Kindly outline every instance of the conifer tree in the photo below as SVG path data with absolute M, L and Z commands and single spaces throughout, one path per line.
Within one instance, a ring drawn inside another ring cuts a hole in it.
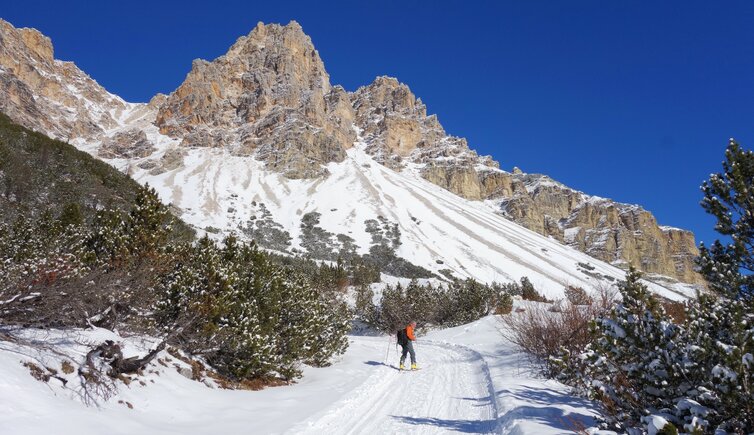
M 373 324 L 377 322 L 377 308 L 375 305 L 373 300 L 374 296 L 374 292 L 369 285 L 364 284 L 358 287 L 356 291 L 355 310 L 357 316 L 366 323 Z
M 704 209 L 715 217 L 717 221 L 715 228 L 717 232 L 731 238 L 731 243 L 725 244 L 718 240 L 709 249 L 701 244 L 699 262 L 701 272 L 708 281 L 713 290 L 728 297 L 744 296 L 750 299 L 754 296 L 754 152 L 742 149 L 732 138 L 726 150 L 722 173 L 712 174 L 709 180 L 704 182 L 702 186 L 704 198 L 701 204 Z
M 113 266 L 125 262 L 128 256 L 128 239 L 126 229 L 126 224 L 120 213 L 111 209 L 103 209 L 97 211 L 94 219 L 92 231 L 84 242 L 86 249 L 84 256 L 84 260 L 89 264 L 96 265 L 108 265 Z
M 674 387 L 682 376 L 678 362 L 680 350 L 676 343 L 682 331 L 668 319 L 660 303 L 640 280 L 641 274 L 631 267 L 619 289 L 622 299 L 609 313 L 597 319 L 592 326 L 593 341 L 580 356 L 565 353 L 551 362 L 561 370 L 559 378 L 592 398 L 597 399 L 605 406 L 607 428 L 623 430 L 642 426 L 642 418 L 652 413 L 672 406 L 676 391 Z
M 160 201 L 156 191 L 147 184 L 144 188 L 140 189 L 136 197 L 134 206 L 130 212 L 125 226 L 129 237 L 129 249 L 132 254 L 150 255 L 165 245 L 171 230 L 170 221 L 170 214 L 166 207 Z

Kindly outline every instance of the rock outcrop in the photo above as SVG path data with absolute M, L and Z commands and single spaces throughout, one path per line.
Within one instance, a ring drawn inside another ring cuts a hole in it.
M 702 279 L 694 270 L 694 259 L 698 254 L 693 234 L 687 231 L 659 226 L 652 214 L 638 206 L 624 204 L 587 195 L 569 188 L 543 175 L 526 174 L 516 167 L 512 173 L 499 170 L 499 164 L 487 156 L 480 156 L 469 148 L 465 139 L 448 135 L 434 115 L 427 115 L 426 106 L 412 94 L 407 86 L 390 77 L 378 77 L 372 84 L 358 89 L 352 96 L 357 125 L 370 153 L 380 162 L 399 171 L 411 164 L 427 180 L 467 199 L 495 201 L 503 215 L 536 232 L 549 236 L 602 260 L 623 267 L 633 265 L 646 272 L 670 276 L 688 283 L 702 283 Z
M 98 157 L 106 159 L 121 158 L 130 159 L 146 157 L 150 155 L 155 151 L 155 147 L 149 140 L 145 132 L 139 129 L 130 129 L 116 133 L 111 137 L 105 138 L 98 150 Z
M 448 135 L 440 124 L 436 115 L 427 115 L 427 110 L 421 99 L 416 98 L 407 86 L 394 78 L 382 76 L 377 78 L 374 82 L 355 91 L 351 97 L 355 113 L 355 124 L 360 130 L 362 138 L 367 145 L 367 151 L 379 161 L 396 169 L 402 169 L 407 162 L 439 164 L 444 161 L 465 164 L 477 164 L 497 169 L 497 164 L 490 156 L 480 157 L 469 148 L 465 139 Z

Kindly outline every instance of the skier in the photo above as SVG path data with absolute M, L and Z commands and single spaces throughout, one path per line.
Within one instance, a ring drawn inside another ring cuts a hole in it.
M 399 330 L 397 336 L 397 342 L 402 346 L 402 356 L 401 354 L 399 369 L 401 370 L 405 369 L 404 364 L 407 354 L 410 354 L 411 360 L 411 370 L 417 370 L 416 360 L 414 348 L 412 343 L 415 339 L 414 330 L 417 322 L 413 321 L 403 329 Z

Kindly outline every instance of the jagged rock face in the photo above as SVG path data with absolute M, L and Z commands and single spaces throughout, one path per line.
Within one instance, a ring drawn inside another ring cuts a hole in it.
M 360 88 L 352 94 L 351 98 L 355 114 L 355 124 L 360 130 L 363 139 L 367 145 L 367 151 L 374 156 L 376 160 L 394 169 L 400 170 L 409 162 L 431 166 L 425 176 L 437 181 L 441 185 L 463 189 L 464 182 L 458 178 L 467 176 L 456 168 L 479 165 L 497 168 L 497 164 L 489 157 L 479 157 L 474 151 L 469 149 L 465 139 L 448 135 L 443 128 L 435 115 L 427 115 L 426 107 L 421 100 L 416 98 L 409 88 L 394 78 L 382 76 L 376 79 L 372 84 Z M 477 186 L 469 186 L 469 198 L 479 191 Z M 447 173 L 443 173 L 443 166 L 447 167 Z
M 116 117 L 129 107 L 123 100 L 109 93 L 72 63 L 54 59 L 52 41 L 35 29 L 22 28 L 18 29 L 0 18 L 0 109 L 18 123 L 58 139 L 70 140 L 80 138 L 92 140 L 100 137 L 104 131 L 117 125 Z
M 688 231 L 659 226 L 651 213 L 638 206 L 618 203 L 607 199 L 588 196 L 558 183 L 545 176 L 519 173 L 512 175 L 514 195 L 504 198 L 500 203 L 502 212 L 516 222 L 538 233 L 550 236 L 601 260 L 618 265 L 632 265 L 646 272 L 671 276 L 688 283 L 703 283 L 703 279 L 694 270 L 694 259 L 698 254 L 693 234 Z
M 184 83 L 159 106 L 156 123 L 162 133 L 181 139 L 184 146 L 217 147 L 229 148 L 235 153 L 245 155 L 253 154 L 274 170 L 282 172 L 290 178 L 309 178 L 325 173 L 322 164 L 345 159 L 345 151 L 352 146 L 355 136 L 352 126 L 353 113 L 346 92 L 340 87 L 331 87 L 328 74 L 310 39 L 295 21 L 285 26 L 260 24 L 247 36 L 239 38 L 226 54 L 210 62 L 196 59 Z
M 396 170 L 400 170 L 410 163 L 416 165 L 425 179 L 467 199 L 478 200 L 504 195 L 511 187 L 506 173 L 499 170 L 499 165 L 489 156 L 480 156 L 469 148 L 465 139 L 448 135 L 435 115 L 427 115 L 426 107 L 421 100 L 416 98 L 407 86 L 390 77 L 379 77 L 371 84 L 359 89 L 351 96 L 356 116 L 355 121 L 367 146 L 367 151 L 378 161 Z
M 405 158 L 421 143 L 428 132 L 422 125 L 427 119 L 425 106 L 419 102 L 406 85 L 399 83 L 396 79 L 387 77 L 378 77 L 372 84 L 358 89 L 353 96 L 353 104 L 357 126 L 361 129 L 361 133 L 365 141 L 369 145 L 368 151 L 375 156 Z
M 480 200 L 512 196 L 517 185 L 513 183 L 513 179 L 510 174 L 502 171 L 476 169 L 474 165 L 468 164 L 439 164 L 430 162 L 422 170 L 422 176 L 429 181 L 467 199 Z

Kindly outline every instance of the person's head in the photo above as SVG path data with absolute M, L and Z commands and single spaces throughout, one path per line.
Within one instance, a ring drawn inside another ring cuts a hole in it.
M 414 328 L 415 328 L 417 324 L 416 321 L 411 321 L 410 324 L 411 327 Z

